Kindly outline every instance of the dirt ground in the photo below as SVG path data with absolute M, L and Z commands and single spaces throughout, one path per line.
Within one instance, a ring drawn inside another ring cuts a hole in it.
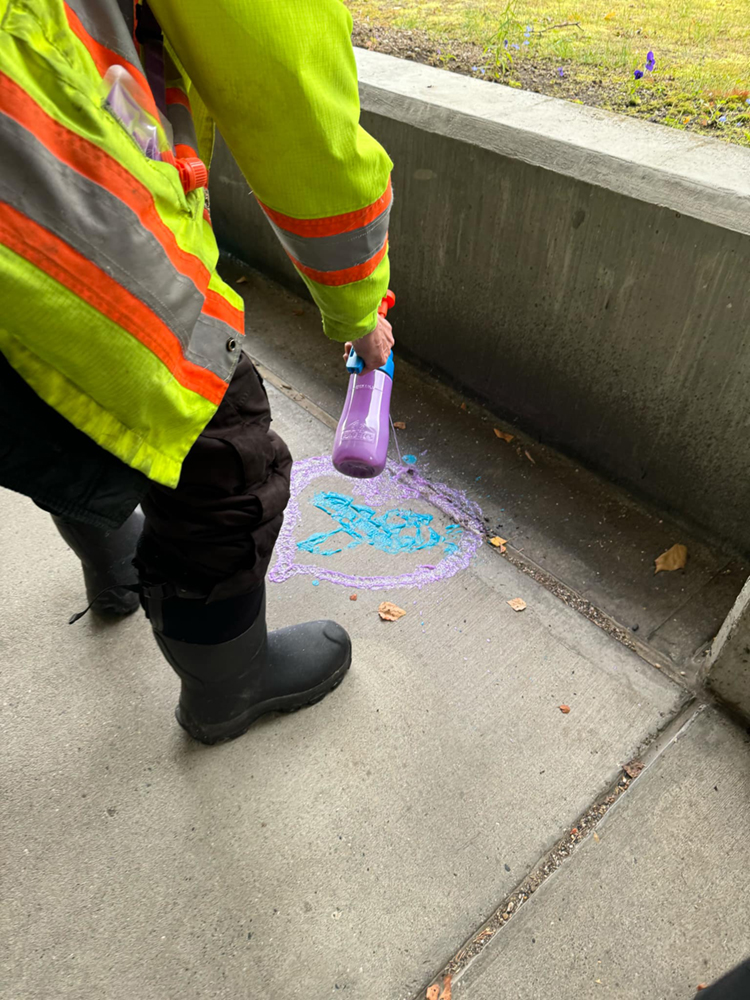
M 510 67 L 498 68 L 493 54 L 486 46 L 469 41 L 447 40 L 420 28 L 403 28 L 357 20 L 356 13 L 353 37 L 355 45 L 483 79 L 498 84 L 563 98 L 574 102 L 615 111 L 684 130 L 695 132 L 750 147 L 750 89 L 735 88 L 725 92 L 706 91 L 698 87 L 689 93 L 681 88 L 680 81 L 668 74 L 646 74 L 636 82 L 630 68 L 615 71 L 605 62 L 566 60 L 528 53 L 514 60 Z

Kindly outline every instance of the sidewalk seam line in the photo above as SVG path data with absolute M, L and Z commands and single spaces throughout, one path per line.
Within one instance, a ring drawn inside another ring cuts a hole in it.
M 629 630 L 596 605 L 509 544 L 505 554 L 497 552 L 498 557 L 504 558 L 520 571 L 529 576 L 569 607 L 604 631 L 619 643 L 666 676 L 685 691 L 687 686 L 676 668 L 669 662 L 666 670 L 660 662 L 668 658 L 630 634 Z M 252 362 L 264 380 L 270 382 L 277 390 L 332 430 L 336 430 L 337 422 L 333 416 L 313 402 L 304 394 L 266 365 L 248 353 Z M 569 597 L 581 606 L 575 606 L 565 599 Z
M 313 402 L 306 396 L 283 379 L 275 372 L 255 358 L 248 354 L 248 356 L 263 379 L 271 383 L 277 390 L 328 427 L 335 431 L 337 427 L 337 421 L 326 411 Z
M 552 876 L 561 871 L 580 846 L 595 834 L 599 825 L 641 775 L 631 779 L 623 769 L 607 787 L 578 818 L 572 827 L 545 853 L 516 886 L 466 940 L 434 978 L 425 984 L 412 996 L 411 1000 L 423 1000 L 432 986 L 441 984 L 448 975 L 453 985 L 457 984 L 476 959 L 531 898 Z M 710 703 L 701 699 L 692 698 L 684 703 L 662 729 L 644 742 L 638 752 L 638 757 L 649 756 L 643 752 L 657 745 L 641 774 L 651 768 L 675 742 L 679 740 Z

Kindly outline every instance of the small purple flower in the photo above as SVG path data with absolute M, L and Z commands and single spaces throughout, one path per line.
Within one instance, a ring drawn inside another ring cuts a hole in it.
M 750 97 L 748 97 L 745 103 L 749 105 L 750 105 Z
M 523 44 L 524 47 L 528 47 L 530 43 L 529 43 L 528 39 L 527 41 L 524 41 Z
M 656 65 L 655 58 L 653 51 L 649 51 L 647 55 L 646 62 L 646 67 L 647 71 L 652 72 L 655 68 Z
M 504 47 L 507 49 L 509 44 L 507 39 L 505 39 L 503 43 Z
M 559 77 L 563 78 L 565 75 L 564 70 L 561 66 L 558 70 L 558 73 Z
M 512 47 L 516 50 L 520 50 L 520 45 L 517 43 L 513 43 Z
M 723 115 L 718 118 L 718 122 L 721 123 L 725 123 L 727 120 L 727 115 Z
M 527 36 L 531 35 L 533 31 L 533 29 L 532 25 L 527 25 L 524 34 Z
M 644 75 L 643 71 L 640 69 L 636 69 L 634 72 L 634 77 L 637 81 L 638 80 L 642 79 Z

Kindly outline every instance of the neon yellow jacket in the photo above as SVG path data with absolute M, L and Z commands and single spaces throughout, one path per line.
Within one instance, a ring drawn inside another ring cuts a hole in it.
M 382 147 L 359 126 L 359 103 L 356 67 L 351 42 L 352 17 L 340 0 L 151 0 L 150 4 L 178 60 L 191 80 L 189 95 L 199 134 L 199 147 L 204 156 L 211 140 L 211 119 L 215 121 L 238 164 L 319 307 L 327 335 L 335 340 L 354 339 L 371 331 L 376 324 L 378 306 L 388 287 L 387 227 L 391 201 L 390 176 L 392 164 Z
M 186 179 L 187 157 L 209 154 L 216 120 L 276 231 L 319 304 L 327 334 L 338 341 L 360 336 L 375 328 L 377 307 L 388 286 L 387 228 L 391 197 L 388 156 L 358 125 L 359 108 L 348 12 L 337 0 L 159 0 L 151 5 L 164 33 L 166 50 L 162 119 L 134 39 L 134 6 L 131 0 L 0 0 L 0 351 L 40 398 L 109 452 L 158 483 L 176 486 L 185 456 L 220 404 L 237 362 L 243 333 L 243 301 L 217 274 L 218 249 L 205 208 L 204 176 L 196 169 Z M 124 68 L 157 130 L 161 152 L 152 157 L 118 115 L 109 100 L 112 67 Z

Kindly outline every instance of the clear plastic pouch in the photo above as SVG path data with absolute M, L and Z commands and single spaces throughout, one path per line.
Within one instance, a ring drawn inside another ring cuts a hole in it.
M 102 79 L 103 102 L 141 149 L 148 158 L 161 161 L 163 152 L 171 152 L 169 140 L 165 133 L 165 123 L 154 118 L 152 114 L 144 108 L 141 90 L 130 73 L 121 65 L 111 65 Z

